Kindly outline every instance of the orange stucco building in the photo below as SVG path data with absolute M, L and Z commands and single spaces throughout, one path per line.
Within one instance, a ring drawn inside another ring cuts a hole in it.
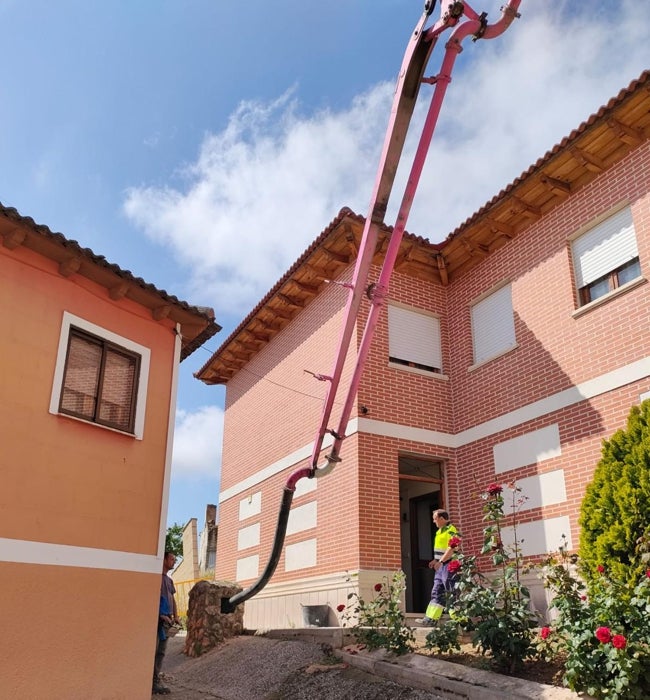
M 406 234 L 342 446 L 342 462 L 325 478 L 299 481 L 289 519 L 283 556 L 269 585 L 246 603 L 245 624 L 255 628 L 302 625 L 302 605 L 330 604 L 330 624 L 338 624 L 335 609 L 353 588 L 366 597 L 384 574 L 402 567 L 407 577 L 406 612 L 423 613 L 431 588 L 432 509 L 445 506 L 462 535 L 466 553 L 478 553 L 482 543 L 482 503 L 476 494 L 491 483 L 517 483 L 525 499 L 518 516 L 524 554 L 537 558 L 560 547 L 563 534 L 574 549 L 579 541 L 578 513 L 584 490 L 599 458 L 602 440 L 624 425 L 631 406 L 650 396 L 650 96 L 650 73 L 646 72 L 485 204 L 441 243 Z M 250 585 L 262 571 L 270 553 L 283 485 L 294 470 L 308 466 L 326 387 L 313 376 L 330 374 L 348 291 L 325 280 L 349 281 L 363 231 L 363 218 L 344 208 L 197 373 L 204 382 L 227 385 L 216 576 Z M 390 229 L 382 230 L 370 282 L 376 280 Z M 546 605 L 539 580 L 531 578 L 535 604 Z M 365 320 L 363 310 L 351 348 L 358 347 Z M 343 385 L 348 382 L 353 353 L 348 357 Z M 337 428 L 336 409 L 329 428 Z
M 178 368 L 179 362 L 219 330 L 211 309 L 190 306 L 86 249 L 9 208 L 0 207 L 0 310 L 4 331 L 0 344 L 0 429 L 2 449 L 0 453 L 0 577 L 3 593 L 3 633 L 0 637 L 0 696 L 15 700 L 134 699 L 150 697 L 166 518 Z

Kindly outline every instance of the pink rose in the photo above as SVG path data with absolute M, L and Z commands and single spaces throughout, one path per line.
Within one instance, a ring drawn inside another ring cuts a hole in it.
M 461 569 L 461 562 L 458 560 L 453 559 L 449 562 L 447 567 L 448 573 L 453 574 L 457 572 Z
M 601 564 L 600 564 L 596 567 L 598 573 L 603 574 L 605 571 L 605 567 Z
M 624 635 L 620 634 L 617 634 L 612 637 L 611 642 L 614 647 L 618 649 L 623 649 L 626 647 L 627 641 Z
M 377 583 L 374 585 L 374 589 L 376 592 L 380 592 L 382 589 L 382 585 L 381 583 Z
M 543 640 L 546 640 L 549 636 L 551 632 L 551 628 L 547 626 L 543 626 L 540 631 L 540 635 Z
M 346 605 L 344 604 L 339 604 L 336 609 L 339 613 L 344 611 L 346 607 Z
M 600 642 L 604 644 L 611 642 L 611 630 L 607 627 L 601 626 L 596 630 L 595 635 Z
M 650 577 L 650 570 L 649 568 L 646 572 L 646 575 L 649 579 Z

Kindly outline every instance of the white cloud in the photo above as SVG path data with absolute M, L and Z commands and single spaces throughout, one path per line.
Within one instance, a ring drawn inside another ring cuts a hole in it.
M 341 112 L 322 111 L 305 114 L 293 90 L 269 103 L 250 101 L 239 104 L 224 131 L 206 136 L 195 163 L 185 171 L 184 188 L 135 188 L 126 193 L 125 212 L 151 238 L 169 247 L 189 272 L 188 293 L 221 311 L 243 315 L 261 298 L 345 204 L 365 215 L 392 99 L 393 85 L 386 83 L 372 87 Z M 522 18 L 503 36 L 492 41 L 467 42 L 457 64 L 407 227 L 408 231 L 439 241 L 644 70 L 648 57 L 642 22 L 637 22 L 638 7 L 630 0 L 614 3 L 522 3 Z M 386 221 L 392 225 L 414 147 L 414 134 L 410 134 Z M 435 73 L 442 57 L 442 41 L 431 58 L 429 74 Z M 423 99 L 415 122 L 420 121 L 429 100 Z M 424 86 L 421 97 L 426 98 L 432 88 Z
M 223 409 L 216 406 L 203 406 L 191 412 L 181 410 L 177 411 L 172 462 L 172 473 L 173 477 L 190 476 L 216 476 L 220 471 L 223 428 Z

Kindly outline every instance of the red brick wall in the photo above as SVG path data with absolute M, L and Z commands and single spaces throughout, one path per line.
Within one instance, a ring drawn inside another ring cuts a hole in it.
M 388 331 L 386 311 L 382 312 L 359 392 L 358 403 L 368 406 L 368 419 L 455 434 L 648 356 L 650 285 L 641 285 L 576 317 L 576 307 L 569 239 L 598 216 L 625 201 L 632 207 L 643 273 L 650 274 L 650 145 L 644 145 L 469 272 L 445 288 L 395 272 L 388 298 L 440 315 L 445 379 L 388 367 Z M 568 502 L 525 511 L 523 522 L 569 514 L 574 545 L 578 542 L 577 515 L 583 490 L 598 460 L 602 440 L 624 425 L 629 409 L 650 386 L 648 378 L 454 449 L 365 434 L 349 438 L 342 447 L 343 464 L 319 482 L 318 490 L 301 498 L 300 503 L 318 500 L 318 567 L 285 574 L 282 561 L 274 580 L 278 581 L 353 568 L 397 568 L 400 564 L 398 455 L 400 451 L 431 456 L 445 461 L 445 504 L 473 550 L 480 546 L 481 504 L 475 495 L 491 481 L 505 482 L 561 468 L 565 473 Z M 330 373 L 347 296 L 341 288 L 331 286 L 228 383 L 221 489 L 228 488 L 312 441 L 318 428 L 325 388 L 302 370 Z M 469 307 L 476 298 L 507 278 L 511 282 L 518 348 L 474 369 Z M 291 468 L 220 505 L 218 576 L 234 577 L 236 558 L 253 552 L 236 553 L 239 500 L 249 493 L 263 491 L 261 567 L 270 548 L 282 486 Z M 559 425 L 562 456 L 494 476 L 493 445 L 554 423 Z M 290 536 L 286 544 L 313 536 L 305 532 Z M 358 339 L 365 323 L 366 303 L 358 328 Z M 346 379 L 352 369 L 348 358 Z
M 644 285 L 577 318 L 571 317 L 576 305 L 568 238 L 595 218 L 622 202 L 630 202 L 637 233 L 642 272 L 650 275 L 650 166 L 650 145 L 646 143 L 626 158 L 476 267 L 469 274 L 454 282 L 449 289 L 449 329 L 453 350 L 449 359 L 456 432 L 462 430 L 631 362 L 648 354 L 648 313 L 650 286 Z M 470 305 L 474 299 L 505 279 L 511 280 L 516 336 L 519 348 L 472 371 L 467 370 L 473 363 L 470 318 Z

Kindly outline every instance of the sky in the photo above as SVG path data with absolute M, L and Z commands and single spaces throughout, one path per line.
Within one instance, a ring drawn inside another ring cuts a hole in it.
M 192 376 L 344 206 L 366 215 L 402 56 L 425 3 L 408 0 L 330 0 L 318 4 L 296 0 L 229 2 L 218 0 L 1 0 L 0 85 L 0 201 L 191 304 L 212 307 L 223 330 L 180 365 L 168 522 L 184 524 L 194 516 L 202 528 L 206 504 L 218 501 L 225 388 L 204 385 Z M 520 17 L 504 35 L 491 41 L 465 42 L 455 68 L 406 230 L 439 242 L 650 66 L 645 17 L 636 0 L 521 0 Z M 392 225 L 431 88 L 423 85 L 386 219 Z M 494 23 L 504 0 L 471 0 Z M 445 48 L 441 39 L 431 58 L 427 75 L 436 75 Z

